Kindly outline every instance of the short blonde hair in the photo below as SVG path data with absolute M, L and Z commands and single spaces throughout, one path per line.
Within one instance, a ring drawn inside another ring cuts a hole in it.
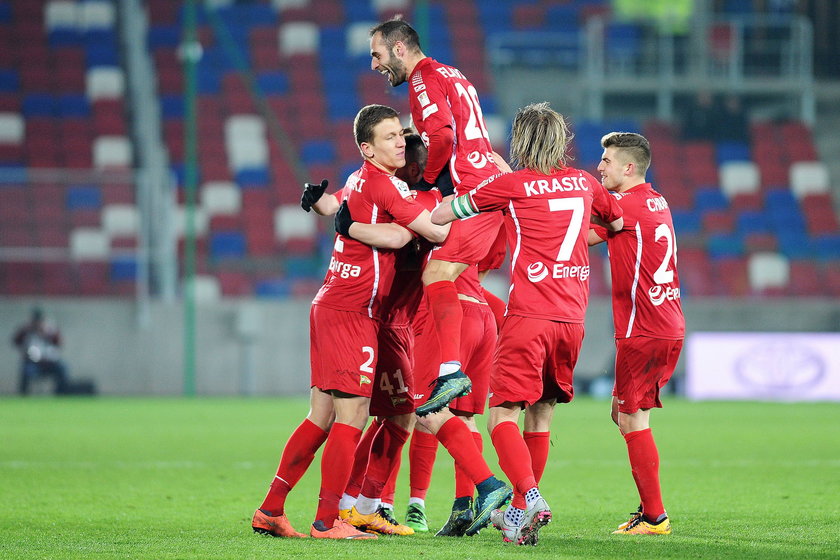
M 573 137 L 563 116 L 550 108 L 547 102 L 529 105 L 519 110 L 513 120 L 510 151 L 512 163 L 517 167 L 530 169 L 547 175 L 558 169 L 566 166 L 568 145 Z

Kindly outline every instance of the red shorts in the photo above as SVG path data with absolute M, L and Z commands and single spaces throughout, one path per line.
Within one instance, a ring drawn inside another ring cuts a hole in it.
M 496 239 L 490 248 L 487 254 L 478 264 L 478 269 L 480 273 L 488 270 L 496 270 L 502 267 L 506 254 L 506 232 L 503 224 L 499 229 Z
M 464 361 L 462 368 L 472 381 L 472 390 L 469 395 L 453 400 L 449 407 L 452 410 L 473 414 L 483 414 L 486 405 L 493 354 L 497 339 L 495 320 L 488 305 L 461 300 L 463 315 L 461 335 L 461 354 Z M 434 324 L 429 320 L 416 342 L 415 377 L 415 404 L 419 405 L 427 401 L 431 389 L 430 385 L 438 377 L 440 363 L 438 342 Z
M 378 348 L 379 355 L 370 403 L 370 415 L 375 416 L 381 416 L 385 417 L 412 413 L 414 409 L 413 392 L 413 368 L 411 350 L 414 346 L 414 335 L 411 326 L 382 326 L 379 331 Z
M 501 329 L 490 381 L 490 407 L 497 406 L 507 402 L 533 404 L 542 400 L 555 399 L 561 403 L 570 402 L 574 397 L 573 374 L 584 336 L 584 324 L 566 323 L 513 315 L 507 317 Z
M 640 336 L 616 340 L 615 383 L 613 394 L 617 400 L 619 413 L 632 414 L 642 409 L 661 408 L 660 389 L 666 385 L 675 370 L 682 348 L 683 340 L 669 340 Z
M 359 313 L 337 310 L 317 304 L 311 306 L 310 317 L 310 345 L 311 385 L 325 391 L 335 390 L 358 396 L 370 397 L 378 355 L 376 351 L 379 325 L 377 321 Z
M 473 264 L 478 263 L 487 256 L 497 237 L 502 224 L 502 215 L 500 211 L 482 213 L 465 220 L 455 220 L 445 241 L 442 245 L 436 245 L 430 254 L 429 259 L 458 263 Z

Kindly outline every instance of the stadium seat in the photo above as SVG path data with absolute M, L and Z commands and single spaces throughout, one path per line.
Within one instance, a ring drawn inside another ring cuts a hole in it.
M 208 234 L 211 219 L 204 208 L 200 207 L 194 207 L 193 216 L 195 232 L 196 237 L 204 237 Z M 185 237 L 187 224 L 187 215 L 185 206 L 179 205 L 175 210 L 174 222 L 176 235 L 179 239 Z
M 816 194 L 828 192 L 830 187 L 829 180 L 829 175 L 827 167 L 824 163 L 815 161 L 807 162 L 796 162 L 791 165 L 790 170 L 790 184 L 792 192 L 800 199 L 809 194 Z
M 136 206 L 131 204 L 108 204 L 102 208 L 102 230 L 110 237 L 120 237 L 135 236 L 139 234 L 140 218 L 138 210 Z
M 78 9 L 79 26 L 86 30 L 112 29 L 115 25 L 116 15 L 114 6 L 111 2 L 103 1 L 99 1 L 85 0 L 78 5 Z
M 78 27 L 79 21 L 79 6 L 76 2 L 69 0 L 51 0 L 44 4 L 44 25 L 48 31 L 59 29 L 74 29 Z
M 70 235 L 70 251 L 71 257 L 75 260 L 101 260 L 107 258 L 110 250 L 109 239 L 107 235 L 103 230 L 96 228 L 77 228 L 72 231 Z
M 200 304 L 217 302 L 222 297 L 222 290 L 218 279 L 214 275 L 197 274 L 193 277 L 192 284 L 192 291 L 196 302 Z M 188 286 L 184 285 L 181 289 L 186 290 Z
M 790 264 L 787 258 L 783 255 L 777 253 L 761 252 L 750 255 L 748 262 L 748 271 L 751 289 L 756 292 L 761 293 L 768 289 L 782 289 L 786 287 L 789 282 L 790 272 Z
M 296 22 L 289 22 L 281 24 L 278 31 L 279 50 L 282 57 L 288 57 L 300 54 L 313 54 L 317 53 L 319 44 L 319 27 L 315 23 L 298 21 Z
M 0 114 L 0 144 L 21 144 L 25 136 L 25 122 L 23 117 L 20 113 L 4 112 Z
M 280 206 L 275 210 L 274 219 L 274 231 L 278 242 L 285 243 L 295 238 L 314 239 L 317 231 L 317 224 L 315 216 L 311 213 L 301 212 L 299 205 L 289 204 Z
M 747 193 L 753 193 L 757 192 L 761 184 L 758 168 L 756 164 L 750 161 L 727 161 L 720 166 L 720 179 L 721 189 L 726 196 L 731 200 L 736 194 Z
M 132 147 L 131 142 L 126 136 L 100 136 L 94 140 L 93 149 L 93 165 L 97 168 L 126 168 L 132 166 Z
M 201 189 L 201 205 L 208 217 L 210 217 L 221 214 L 237 214 L 241 211 L 242 205 L 242 200 L 241 193 L 234 183 L 222 181 L 206 182 Z
M 97 66 L 88 70 L 86 76 L 86 94 L 91 101 L 102 99 L 107 99 L 122 98 L 125 91 L 125 80 L 123 71 L 119 67 L 105 66 Z

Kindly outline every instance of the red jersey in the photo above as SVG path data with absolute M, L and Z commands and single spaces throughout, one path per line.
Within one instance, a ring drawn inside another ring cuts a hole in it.
M 587 240 L 591 213 L 609 223 L 621 217 L 622 212 L 617 202 L 595 178 L 583 171 L 566 167 L 548 176 L 527 169 L 492 177 L 468 193 L 474 207 L 481 211 L 505 210 L 508 244 L 511 250 L 511 284 L 507 314 L 572 323 L 583 323 L 588 300 L 590 271 Z
M 390 293 L 395 272 L 396 251 L 371 247 L 354 239 L 337 234 L 327 273 L 323 285 L 312 302 L 335 309 L 361 313 L 379 319 L 381 303 Z M 408 186 L 401 180 L 381 170 L 369 162 L 365 162 L 360 169 L 348 177 L 343 191 L 354 220 L 365 223 L 386 223 L 395 222 L 405 227 L 419 216 L 424 207 L 414 201 Z
M 441 128 L 448 126 L 452 128 L 455 136 L 453 153 L 449 162 L 452 179 L 457 189 L 461 183 L 475 185 L 499 171 L 492 158 L 492 148 L 476 90 L 466 77 L 456 68 L 442 64 L 427 56 L 417 64 L 408 80 L 410 108 L 414 125 L 428 148 L 429 137 Z
M 681 306 L 679 280 L 677 272 L 677 247 L 671 214 L 666 199 L 648 183 L 643 183 L 621 193 L 611 193 L 624 211 L 624 227 L 619 233 L 608 232 L 603 228 L 594 228 L 600 237 L 607 240 L 609 252 L 612 283 L 612 303 L 616 338 L 628 338 L 632 336 L 645 336 L 663 339 L 683 339 L 685 331 L 685 323 Z
M 396 271 L 392 289 L 382 308 L 382 323 L 392 325 L 410 325 L 423 297 L 423 285 L 421 279 L 421 272 L 433 244 L 425 239 L 415 234 L 415 238 L 397 252 L 396 259 Z M 416 203 L 429 210 L 433 209 L 442 199 L 439 191 L 435 189 L 428 191 L 412 191 Z

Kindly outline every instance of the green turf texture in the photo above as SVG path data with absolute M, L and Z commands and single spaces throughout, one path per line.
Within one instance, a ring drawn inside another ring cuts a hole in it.
M 840 554 L 840 410 L 839 404 L 695 403 L 672 398 L 651 416 L 660 453 L 663 496 L 675 529 L 671 536 L 625 537 L 609 534 L 638 504 L 623 441 L 609 419 L 607 402 L 582 399 L 556 408 L 549 461 L 540 489 L 553 509 L 553 522 L 542 530 L 538 547 L 519 547 L 502 543 L 498 532 L 489 527 L 473 538 L 437 538 L 432 535 L 446 520 L 453 495 L 452 460 L 441 447 L 426 508 L 432 533 L 363 542 L 279 539 L 253 534 L 249 521 L 273 477 L 284 441 L 308 411 L 306 399 L 46 398 L 0 398 L 0 558 L 265 559 L 285 558 L 428 559 L 486 560 L 504 558 L 839 558 Z M 295 528 L 306 533 L 316 508 L 320 452 L 308 473 L 290 495 L 286 509 Z M 407 451 L 397 490 L 396 514 L 402 520 L 407 502 Z M 500 473 L 487 436 L 484 451 L 493 470 Z

